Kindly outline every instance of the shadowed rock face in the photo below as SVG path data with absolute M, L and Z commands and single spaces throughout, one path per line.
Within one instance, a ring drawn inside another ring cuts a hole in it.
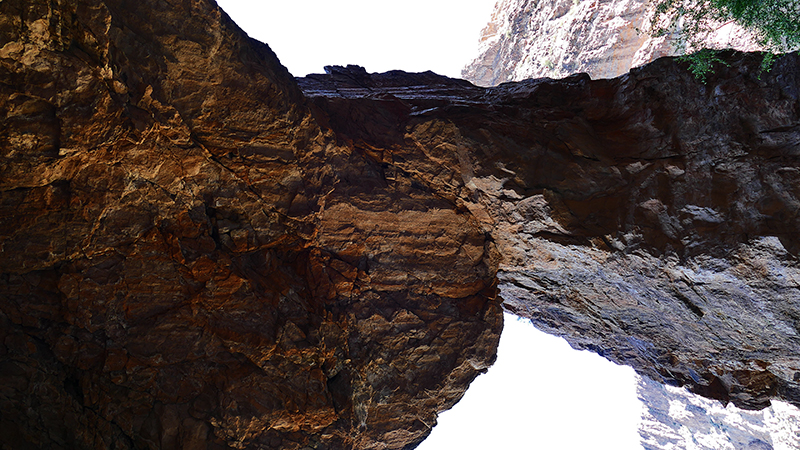
M 0 158 L 0 437 L 15 448 L 411 448 L 429 433 L 438 412 L 455 404 L 473 378 L 493 362 L 502 320 L 500 303 L 584 348 L 590 348 L 662 381 L 689 385 L 702 394 L 758 409 L 774 396 L 799 404 L 797 262 L 799 145 L 798 55 L 783 57 L 769 74 L 758 75 L 758 57 L 729 53 L 730 65 L 703 86 L 672 60 L 662 60 L 614 80 L 591 81 L 580 75 L 559 81 L 536 80 L 486 89 L 433 74 L 368 74 L 358 67 L 330 67 L 327 74 L 293 80 L 266 45 L 250 40 L 212 2 L 109 1 L 97 3 L 6 0 L 0 3 Z
M 457 402 L 471 380 L 493 362 L 503 316 L 496 296 L 494 248 L 475 218 L 427 187 L 400 176 L 387 181 L 380 163 L 348 146 L 338 145 L 332 132 L 317 123 L 294 80 L 265 45 L 248 39 L 211 1 L 30 2 L 13 0 L 0 2 L 0 153 L 0 441 L 14 448 L 400 448 L 421 440 L 435 423 L 437 412 Z
M 673 61 L 665 58 L 617 79 L 592 81 L 582 74 L 558 81 L 532 80 L 484 89 L 429 74 L 405 75 L 394 73 L 368 75 L 355 68 L 332 68 L 329 75 L 313 75 L 299 81 L 302 89 L 331 117 L 331 124 L 344 139 L 383 162 L 388 173 L 411 173 L 481 219 L 501 255 L 498 276 L 505 309 L 532 319 L 540 328 L 567 338 L 575 347 L 591 349 L 661 382 L 690 386 L 697 393 L 748 409 L 764 408 L 773 396 L 800 403 L 798 345 L 798 201 L 797 156 L 800 146 L 797 54 L 784 57 L 772 73 L 759 74 L 759 55 L 728 53 L 729 67 L 704 86 Z M 359 120 L 358 112 L 366 110 L 378 120 Z

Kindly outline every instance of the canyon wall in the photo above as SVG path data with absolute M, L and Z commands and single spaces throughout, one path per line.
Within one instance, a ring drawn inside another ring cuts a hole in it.
M 644 406 L 639 430 L 643 450 L 669 450 L 684 449 L 707 450 L 794 450 L 800 442 L 800 410 L 783 402 L 773 402 L 771 406 L 759 411 L 742 410 L 730 404 L 726 405 L 691 394 L 683 389 L 658 383 L 643 377 L 638 377 L 637 394 Z
M 457 402 L 471 380 L 493 362 L 502 322 L 495 286 L 493 246 L 475 219 L 435 192 L 400 175 L 389 182 L 380 163 L 345 145 L 315 118 L 294 80 L 266 45 L 249 39 L 212 1 L 175 2 L 110 0 L 104 2 L 7 0 L 0 3 L 0 309 L 0 442 L 13 448 L 182 449 L 257 448 L 400 448 L 421 440 L 436 422 L 436 412 Z
M 611 78 L 663 56 L 682 54 L 675 35 L 652 38 L 648 32 L 656 1 L 528 1 L 502 0 L 497 3 L 490 21 L 482 33 L 478 57 L 464 69 L 463 76 L 476 84 L 490 86 L 505 82 L 542 77 L 562 78 L 574 72 L 586 72 L 593 78 Z M 762 448 L 791 449 L 800 444 L 799 417 L 795 407 L 778 403 L 781 409 L 750 413 L 729 405 L 727 409 L 674 387 L 662 385 L 642 376 L 639 384 L 640 398 L 647 409 L 640 424 L 642 443 L 646 449 L 688 448 Z M 730 292 L 732 296 L 752 296 L 750 289 L 742 289 L 719 269 L 708 271 L 702 266 L 688 273 L 691 295 L 682 297 L 699 316 L 705 313 L 691 299 L 707 300 L 704 291 L 708 289 Z M 555 264 L 560 275 L 531 283 L 526 277 L 518 278 L 519 269 L 512 269 L 513 275 L 503 274 L 509 281 L 502 290 L 510 305 L 515 305 L 518 299 L 514 292 L 529 296 L 531 290 L 550 292 L 555 284 L 569 296 L 585 289 L 575 287 L 574 276 L 583 278 L 582 269 L 565 277 L 559 264 Z M 589 263 L 590 278 L 601 278 L 606 282 L 591 281 L 590 291 L 624 302 L 629 292 L 639 291 L 628 275 L 618 276 L 621 267 L 601 261 Z M 753 37 L 732 23 L 721 24 L 705 43 L 709 47 L 757 50 Z M 558 334 L 563 310 L 549 307 L 548 317 L 538 325 Z M 770 346 L 770 339 L 760 340 L 740 340 L 741 345 L 754 349 Z M 774 267 L 761 251 L 748 256 L 754 263 Z M 747 328 L 763 326 L 760 321 L 746 323 L 737 319 L 738 333 Z M 598 348 L 591 338 L 584 341 L 583 347 L 605 353 L 608 347 Z M 672 271 L 674 266 L 662 265 L 646 276 L 658 278 L 661 270 Z M 594 325 L 582 326 L 568 334 L 579 336 Z M 767 249 L 777 244 L 775 238 L 764 239 Z M 680 225 L 676 217 L 674 224 L 682 228 L 692 219 L 683 219 Z M 779 295 L 771 298 L 780 301 L 785 300 Z M 679 277 L 687 277 L 682 268 Z M 703 350 L 696 357 L 703 358 Z M 524 309 L 530 305 L 522 302 Z
M 593 81 L 583 74 L 560 80 L 534 80 L 488 89 L 429 73 L 369 74 L 357 66 L 327 68 L 327 73 L 294 80 L 266 45 L 250 39 L 211 1 L 107 0 L 103 2 L 6 0 L 0 3 L 0 364 L 0 437 L 12 448 L 188 448 L 413 448 L 435 425 L 437 412 L 455 404 L 473 379 L 493 362 L 505 307 L 580 348 L 591 349 L 663 383 L 685 385 L 699 394 L 750 409 L 764 408 L 775 397 L 800 406 L 800 291 L 797 286 L 800 219 L 800 56 L 779 58 L 770 74 L 759 73 L 759 55 L 725 52 L 729 64 L 701 84 L 673 59 L 662 59 L 615 79 Z
M 717 72 L 705 85 L 694 79 L 683 64 L 663 59 L 616 79 L 591 81 L 585 74 L 557 80 L 538 79 L 486 89 L 428 74 L 367 74 L 360 68 L 333 68 L 330 74 L 300 79 L 301 88 L 331 119 L 331 126 L 391 169 L 411 173 L 479 218 L 501 256 L 497 277 L 506 310 L 530 319 L 542 330 L 565 337 L 575 348 L 590 349 L 664 383 L 690 386 L 696 393 L 747 409 L 763 409 L 774 396 L 798 403 L 800 374 L 797 304 L 798 209 L 794 163 L 800 144 L 797 54 L 781 58 L 768 77 L 759 71 L 759 54 L 724 53 L 731 67 Z M 356 105 L 370 105 L 373 120 L 360 119 Z M 384 127 L 364 126 L 379 117 Z M 424 130 L 430 133 L 424 142 L 418 137 Z
M 560 78 L 576 73 L 587 73 L 594 79 L 615 77 L 660 57 L 681 54 L 675 35 L 650 37 L 650 23 L 657 2 L 650 0 L 499 0 L 486 27 L 481 32 L 478 56 L 463 69 L 462 77 L 480 86 L 493 86 L 504 82 L 543 77 Z M 733 23 L 723 23 L 709 36 L 705 44 L 712 48 L 732 48 L 744 51 L 758 50 L 751 35 Z

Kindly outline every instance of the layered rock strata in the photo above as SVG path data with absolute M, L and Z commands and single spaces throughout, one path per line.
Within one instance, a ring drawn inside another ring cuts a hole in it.
M 0 295 L 0 440 L 4 448 L 189 449 L 252 448 L 402 448 L 421 440 L 436 422 L 436 412 L 457 402 L 471 380 L 492 363 L 503 318 L 496 300 L 494 248 L 475 218 L 434 192 L 402 175 L 388 180 L 380 163 L 352 147 L 338 144 L 335 135 L 314 117 L 295 81 L 265 44 L 248 39 L 212 1 L 107 1 L 103 2 L 6 0 L 0 3 Z
M 760 74 L 758 55 L 726 53 L 730 65 L 701 85 L 673 60 L 663 59 L 618 79 L 591 81 L 587 76 L 522 82 L 488 90 L 430 73 L 368 74 L 359 67 L 330 67 L 327 74 L 293 80 L 267 46 L 247 38 L 213 3 L 109 0 L 101 3 L 6 0 L 0 3 L 0 109 L 2 113 L 0 184 L 0 437 L 12 448 L 413 448 L 433 427 L 437 412 L 456 403 L 471 380 L 493 361 L 502 319 L 500 303 L 582 348 L 590 348 L 662 382 L 687 385 L 698 393 L 749 408 L 762 408 L 774 397 L 800 405 L 797 277 L 800 122 L 800 58 L 795 54 L 779 59 L 770 74 Z
M 480 86 L 493 86 L 504 82 L 543 77 L 561 78 L 574 73 L 587 73 L 594 79 L 616 77 L 659 57 L 676 55 L 684 53 L 677 35 L 651 36 L 651 22 L 657 2 L 652 0 L 499 0 L 496 5 L 489 22 L 481 32 L 478 56 L 463 69 L 461 76 Z M 734 23 L 721 23 L 704 40 L 709 48 L 732 48 L 744 51 L 757 51 L 756 38 Z
M 331 117 L 331 127 L 386 165 L 386 171 L 410 173 L 476 215 L 494 241 L 502 258 L 498 273 L 505 309 L 532 320 L 539 329 L 565 337 L 574 347 L 592 350 L 665 384 L 689 385 L 694 392 L 748 409 L 761 409 L 774 397 L 800 404 L 800 389 L 798 264 L 795 256 L 800 252 L 796 153 L 800 152 L 798 54 L 783 57 L 768 76 L 760 72 L 758 54 L 726 53 L 730 66 L 703 85 L 673 60 L 663 59 L 616 79 L 592 81 L 584 74 L 557 81 L 540 79 L 485 89 L 427 74 L 411 76 L 400 73 L 370 75 L 351 67 L 300 80 L 302 89 Z M 382 127 L 358 117 L 366 105 Z

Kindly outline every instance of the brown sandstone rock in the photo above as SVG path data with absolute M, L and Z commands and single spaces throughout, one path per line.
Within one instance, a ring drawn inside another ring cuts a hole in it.
M 583 75 L 559 81 L 530 81 L 488 90 L 433 74 L 368 74 L 358 67 L 333 68 L 295 82 L 265 45 L 248 39 L 215 5 L 204 1 L 109 0 L 101 3 L 6 0 L 0 3 L 0 325 L 0 437 L 11 448 L 411 448 L 428 434 L 438 412 L 457 402 L 472 379 L 493 361 L 502 320 L 498 284 L 506 306 L 584 348 L 591 348 L 665 382 L 686 383 L 702 394 L 753 408 L 779 397 L 800 405 L 796 291 L 798 134 L 800 57 L 788 55 L 760 79 L 754 55 L 727 54 L 731 65 L 702 86 L 673 60 L 662 60 L 614 80 L 591 81 Z
M 0 2 L 1 52 L 0 274 L 0 442 L 13 448 L 399 448 L 421 440 L 435 423 L 436 413 L 457 401 L 470 381 L 493 361 L 502 321 L 494 285 L 496 261 L 489 258 L 493 248 L 474 218 L 434 193 L 403 178 L 383 179 L 380 164 L 345 146 L 315 120 L 295 82 L 267 46 L 248 39 L 212 2 Z
M 726 53 L 730 68 L 720 71 L 704 86 L 673 60 L 663 59 L 616 79 L 591 81 L 585 74 L 558 80 L 532 80 L 485 89 L 430 74 L 363 74 L 359 68 L 333 68 L 328 75 L 313 75 L 299 81 L 303 90 L 331 116 L 331 126 L 357 146 L 383 160 L 388 173 L 411 173 L 473 214 L 496 243 L 501 259 L 498 276 L 505 309 L 532 319 L 540 328 L 565 337 L 574 347 L 590 349 L 662 382 L 688 386 L 698 393 L 749 409 L 761 408 L 777 397 L 800 405 L 800 370 L 797 310 L 798 249 L 797 188 L 800 105 L 797 53 L 783 58 L 769 74 L 760 74 L 758 54 Z M 399 124 L 405 135 L 388 127 L 377 133 L 355 119 L 355 110 L 367 110 L 387 124 Z

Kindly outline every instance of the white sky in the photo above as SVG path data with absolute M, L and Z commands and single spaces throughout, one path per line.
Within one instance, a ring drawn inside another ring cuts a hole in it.
M 618 366 L 591 352 L 573 350 L 564 339 L 548 335 L 534 328 L 528 321 L 506 313 L 504 330 L 500 342 L 497 361 L 485 375 L 481 375 L 473 382 L 460 402 L 452 409 L 439 415 L 439 424 L 417 450 L 440 450 L 447 449 L 470 450 L 506 449 L 569 450 L 642 450 L 637 426 L 643 405 L 637 399 L 634 372 L 630 367 Z
M 460 71 L 477 53 L 477 43 L 481 30 L 488 22 L 495 0 L 410 0 L 394 1 L 368 0 L 281 0 L 218 0 L 218 4 L 252 37 L 267 43 L 294 76 L 304 76 L 309 73 L 323 73 L 323 66 L 354 64 L 364 66 L 368 72 L 383 72 L 397 69 L 412 72 L 422 72 L 428 70 L 454 78 L 460 78 Z
M 547 335 L 507 314 L 505 328 L 501 339 L 497 362 L 488 372 L 475 380 L 462 400 L 451 410 L 440 414 L 439 424 L 418 450 L 527 449 L 562 450 L 608 449 L 621 450 L 641 450 L 637 429 L 641 406 L 636 397 L 633 369 L 618 366 L 592 353 L 575 351 L 562 339 Z M 460 79 L 460 71 L 477 53 L 479 33 L 489 19 L 495 0 L 408 0 L 388 2 L 376 0 L 318 1 L 295 1 L 217 0 L 221 7 L 252 37 L 268 44 L 294 76 L 323 72 L 324 65 L 360 64 L 370 73 L 397 69 L 413 72 L 430 71 Z

